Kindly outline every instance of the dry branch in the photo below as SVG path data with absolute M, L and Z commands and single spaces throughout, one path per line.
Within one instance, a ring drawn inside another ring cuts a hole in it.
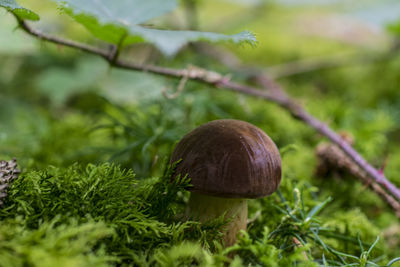
M 331 144 L 323 143 L 318 146 L 316 150 L 316 154 L 318 158 L 317 174 L 323 176 L 330 172 L 335 171 L 343 172 L 348 173 L 357 178 L 363 183 L 368 186 L 380 197 L 392 207 L 398 217 L 400 218 L 400 202 L 398 201 L 385 191 L 380 185 L 373 181 L 367 176 L 366 172 L 357 165 L 335 145 Z

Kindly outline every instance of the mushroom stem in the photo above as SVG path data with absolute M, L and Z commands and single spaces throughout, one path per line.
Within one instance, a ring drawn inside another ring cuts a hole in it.
M 226 247 L 233 245 L 236 241 L 238 232 L 241 230 L 246 230 L 247 226 L 247 215 L 248 211 L 247 206 L 247 200 L 238 198 L 224 198 L 200 194 L 192 192 L 190 198 L 186 213 L 189 218 L 202 222 L 217 218 L 223 215 L 225 219 L 230 220 L 224 229 L 224 236 L 223 240 Z

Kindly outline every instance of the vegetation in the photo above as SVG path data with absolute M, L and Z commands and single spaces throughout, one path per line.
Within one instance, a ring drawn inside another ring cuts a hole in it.
M 108 32 L 102 31 L 102 25 L 86 30 L 94 17 L 84 15 L 91 7 L 68 0 L 57 15 L 55 1 L 21 0 L 18 7 L 14 1 L 0 0 L 0 33 L 0 159 L 9 160 L 16 157 L 22 173 L 8 188 L 0 210 L 0 266 L 279 266 L 400 266 L 400 225 L 395 213 L 377 194 L 348 173 L 331 170 L 325 175 L 315 173 L 318 163 L 315 148 L 326 140 L 302 122 L 292 117 L 283 108 L 259 99 L 221 90 L 200 81 L 188 81 L 176 97 L 166 99 L 165 94 L 173 95 L 180 82 L 140 71 L 123 70 L 109 67 L 106 61 L 88 53 L 34 39 L 21 30 L 13 30 L 17 24 L 15 19 L 34 20 L 41 18 L 42 24 L 29 24 L 48 32 L 107 48 L 103 42 L 114 43 Z M 192 37 L 186 32 L 182 37 L 185 41 L 230 39 L 234 42 L 252 43 L 254 39 L 245 29 L 256 33 L 258 44 L 255 48 L 247 45 L 217 44 L 194 43 L 181 48 L 181 42 L 169 47 L 166 40 L 153 36 L 149 40 L 155 47 L 142 43 L 149 28 L 144 26 L 145 33 L 119 26 L 110 30 L 127 36 L 115 57 L 162 66 L 183 68 L 190 64 L 232 75 L 232 79 L 249 84 L 254 84 L 250 70 L 221 63 L 221 56 L 238 55 L 234 59 L 250 66 L 266 66 L 284 88 L 313 115 L 354 140 L 354 146 L 374 167 L 381 168 L 391 182 L 400 187 L 400 98 L 398 89 L 400 68 L 400 56 L 396 43 L 399 26 L 394 21 L 381 35 L 378 42 L 360 43 L 303 34 L 294 26 L 320 14 L 332 17 L 341 6 L 315 8 L 293 7 L 262 1 L 257 4 L 241 4 L 234 1 L 196 1 L 186 0 L 176 12 L 150 21 L 155 28 L 181 29 L 187 27 L 183 18 L 191 1 L 197 3 L 197 22 L 188 26 L 210 31 L 241 34 Z M 184 220 L 183 215 L 190 193 L 185 189 L 190 183 L 190 176 L 173 183 L 170 178 L 174 167 L 167 164 L 174 145 L 186 133 L 202 123 L 221 118 L 230 118 L 248 121 L 261 128 L 274 140 L 281 152 L 283 172 L 282 183 L 278 192 L 268 197 L 249 201 L 248 232 L 243 232 L 234 246 L 226 248 L 220 242 L 226 221 L 221 218 L 202 224 Z M 320 67 L 310 71 L 287 74 L 288 63 L 272 68 L 278 64 L 312 58 L 318 60 L 336 63 L 335 67 Z M 134 23 L 148 22 L 146 15 Z M 347 61 L 338 60 L 343 52 Z M 92 34 L 102 41 L 93 40 Z M 209 55 L 214 50 L 218 56 Z

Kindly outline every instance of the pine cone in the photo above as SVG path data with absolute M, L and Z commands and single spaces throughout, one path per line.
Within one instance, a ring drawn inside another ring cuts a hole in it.
M 15 179 L 17 179 L 21 171 L 17 168 L 17 162 L 15 158 L 14 159 L 7 162 L 8 161 L 1 160 L 0 163 L 0 206 L 4 205 L 3 204 L 3 200 L 6 198 L 7 194 L 7 189 L 12 183 Z

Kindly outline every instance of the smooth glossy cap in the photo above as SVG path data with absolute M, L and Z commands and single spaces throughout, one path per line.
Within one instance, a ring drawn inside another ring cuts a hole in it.
M 279 152 L 275 144 L 262 130 L 251 124 L 243 121 L 226 119 L 213 121 L 200 126 L 189 133 L 178 143 L 171 158 L 171 163 L 183 159 L 178 165 L 175 174 L 188 175 L 193 186 L 189 191 L 222 197 L 239 198 L 259 198 L 273 193 L 279 186 L 281 178 L 281 160 Z

